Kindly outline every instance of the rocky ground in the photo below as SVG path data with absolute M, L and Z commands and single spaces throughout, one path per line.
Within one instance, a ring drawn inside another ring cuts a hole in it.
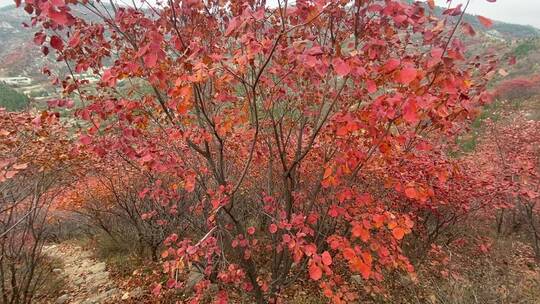
M 90 304 L 113 303 L 121 302 L 125 300 L 136 298 L 140 294 L 142 290 L 123 291 L 119 289 L 111 279 L 109 273 L 106 269 L 106 264 L 93 259 L 91 253 L 77 246 L 68 244 L 57 244 L 44 247 L 45 253 L 52 258 L 62 261 L 63 267 L 52 270 L 58 275 L 64 276 L 66 285 L 63 289 L 63 294 L 55 300 L 55 304 Z

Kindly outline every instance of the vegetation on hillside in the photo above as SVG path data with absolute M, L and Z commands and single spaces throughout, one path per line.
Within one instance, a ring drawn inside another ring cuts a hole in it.
M 27 108 L 29 102 L 29 98 L 25 95 L 18 92 L 4 83 L 0 81 L 0 107 L 5 108 L 9 111 L 19 111 Z

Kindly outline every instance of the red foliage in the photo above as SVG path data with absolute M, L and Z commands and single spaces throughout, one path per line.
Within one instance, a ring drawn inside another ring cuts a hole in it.
M 44 111 L 36 116 L 26 113 L 12 113 L 0 108 L 0 257 L 0 263 L 2 284 L 2 301 L 8 303 L 33 302 L 37 291 L 41 290 L 44 277 L 49 276 L 52 271 L 41 252 L 48 230 L 49 211 L 56 198 L 60 196 L 74 174 L 71 170 L 73 163 L 79 162 L 70 152 L 70 141 L 66 138 L 67 132 L 58 121 L 58 115 Z
M 401 247 L 413 229 L 429 239 L 427 219 L 444 219 L 446 209 L 459 216 L 470 208 L 469 196 L 476 185 L 461 173 L 460 166 L 443 155 L 445 141 L 458 133 L 475 114 L 475 108 L 486 102 L 485 84 L 488 79 L 473 75 L 493 75 L 493 56 L 464 61 L 464 47 L 443 20 L 428 16 L 423 5 L 393 1 L 357 2 L 351 6 L 345 1 L 296 1 L 296 5 L 271 9 L 258 1 L 171 1 L 148 10 L 115 6 L 112 10 L 86 2 L 78 3 L 97 15 L 101 22 L 91 22 L 71 13 L 70 5 L 62 1 L 26 2 L 35 24 L 46 34 L 55 53 L 78 73 L 90 71 L 102 77 L 96 90 L 85 90 L 76 78 L 57 79 L 66 94 L 77 94 L 82 102 L 75 115 L 87 127 L 80 132 L 76 151 L 92 151 L 106 164 L 124 164 L 148 179 L 148 186 L 139 192 L 140 199 L 149 199 L 178 213 L 184 229 L 164 240 L 163 269 L 170 277 L 163 288 L 183 287 L 178 275 L 197 267 L 206 278 L 197 284 L 192 303 L 200 301 L 211 282 L 218 283 L 220 303 L 245 291 L 258 303 L 279 303 L 291 282 L 303 278 L 314 280 L 334 303 L 344 303 L 356 299 L 354 274 L 365 279 L 364 290 L 375 292 L 387 273 L 398 270 L 409 272 L 415 271 Z M 145 218 L 166 226 L 165 209 Z M 446 15 L 461 15 L 461 8 L 447 10 Z
M 540 95 L 540 74 L 535 76 L 526 78 L 524 77 L 520 77 L 508 80 L 502 81 L 496 86 L 493 94 L 495 98 L 502 100 L 514 100 L 521 99 L 521 100 L 530 98 L 534 96 Z
M 510 212 L 514 214 L 513 218 L 520 221 L 532 235 L 533 244 L 538 258 L 540 255 L 540 150 L 538 144 L 540 140 L 540 121 L 528 120 L 527 113 L 519 113 L 522 115 L 512 115 L 510 119 L 502 124 L 498 124 L 488 121 L 484 138 L 479 144 L 474 155 L 470 156 L 471 160 L 481 171 L 485 179 L 492 182 L 485 188 L 490 194 L 485 196 L 492 200 L 490 214 L 497 217 L 498 232 L 502 231 L 506 215 Z

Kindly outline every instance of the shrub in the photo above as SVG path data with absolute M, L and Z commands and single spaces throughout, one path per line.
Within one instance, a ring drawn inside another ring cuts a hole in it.
M 2 82 L 0 82 L 0 106 L 10 111 L 18 111 L 22 110 L 26 108 L 29 102 L 29 98 L 13 89 Z
M 35 118 L 27 113 L 14 113 L 0 110 L 0 258 L 0 295 L 3 303 L 31 303 L 39 290 L 45 286 L 44 282 L 49 279 L 52 270 L 49 261 L 42 251 L 48 228 L 49 211 L 53 203 L 62 192 L 70 176 L 69 168 L 71 159 L 66 155 L 68 146 L 65 132 L 57 123 L 56 116 L 50 116 L 45 112 L 39 117 Z M 41 148 L 43 143 L 47 145 L 47 150 Z
M 497 84 L 494 93 L 494 97 L 501 100 L 522 100 L 530 98 L 535 96 L 540 95 L 540 75 L 527 78 L 521 77 L 503 81 Z

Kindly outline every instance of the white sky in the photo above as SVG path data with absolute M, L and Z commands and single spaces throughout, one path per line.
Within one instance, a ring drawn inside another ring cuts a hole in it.
M 491 3 L 486 0 L 472 0 L 468 10 L 469 13 L 482 15 L 495 20 L 512 23 L 533 25 L 540 29 L 540 0 L 498 0 L 494 3 Z M 0 0 L 0 6 L 4 6 L 15 2 L 13 0 Z M 435 0 L 436 4 L 442 6 L 446 6 L 447 0 Z M 467 2 L 465 0 L 453 0 L 454 4 Z M 271 0 L 267 2 L 277 2 L 277 0 Z

